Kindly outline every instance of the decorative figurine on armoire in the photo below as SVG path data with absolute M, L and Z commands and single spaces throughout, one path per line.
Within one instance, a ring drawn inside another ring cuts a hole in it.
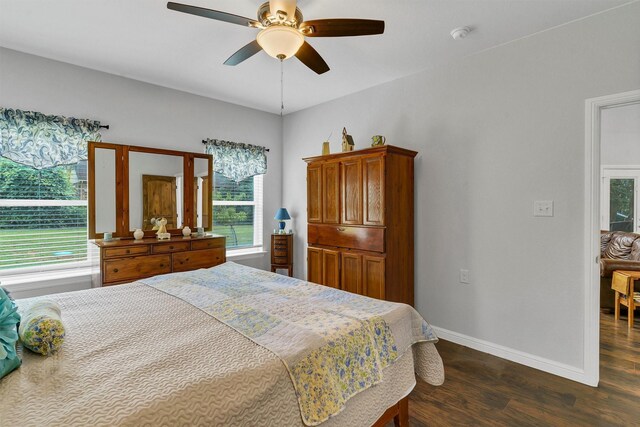
M 343 128 L 342 136 L 343 134 L 342 143 L 342 152 L 346 152 L 353 151 L 355 145 L 353 139 L 351 135 L 347 134 L 346 127 Z

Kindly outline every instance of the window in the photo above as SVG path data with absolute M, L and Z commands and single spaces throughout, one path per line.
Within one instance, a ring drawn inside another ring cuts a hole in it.
M 603 166 L 602 171 L 601 198 L 601 230 L 636 232 L 640 231 L 640 222 L 638 222 L 638 215 L 640 212 L 640 201 L 638 197 L 638 189 L 640 182 L 640 170 L 629 166 Z
M 42 270 L 54 268 L 67 268 L 88 265 L 87 236 L 87 164 L 84 160 L 74 165 L 59 166 L 38 170 L 4 158 L 0 158 L 0 274 L 8 274 Z
M 226 236 L 226 244 L 228 249 L 240 249 L 262 246 L 263 214 L 263 175 L 256 175 L 245 179 L 237 183 L 221 174 L 216 172 L 214 176 L 213 191 L 213 233 Z

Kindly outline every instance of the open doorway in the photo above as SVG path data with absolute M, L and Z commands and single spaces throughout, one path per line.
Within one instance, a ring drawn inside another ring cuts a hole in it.
M 600 340 L 618 339 L 621 333 L 627 334 L 624 338 L 640 340 L 640 322 L 635 322 L 627 332 L 627 322 L 615 321 L 613 313 L 615 304 L 614 293 L 611 288 L 612 280 L 617 284 L 624 283 L 622 272 L 636 269 L 640 281 L 640 90 L 586 100 L 586 185 L 585 246 L 586 250 L 585 335 L 585 375 L 589 384 L 597 385 L 600 378 Z M 602 362 L 611 361 L 608 353 Z M 626 282 L 633 286 L 634 279 Z M 633 289 L 629 296 L 633 298 Z
M 640 101 L 604 107 L 600 115 L 600 158 L 601 162 L 600 233 L 601 246 L 600 277 L 600 295 L 601 323 L 606 320 L 608 325 L 615 330 L 621 325 L 621 314 L 626 317 L 629 337 L 632 337 L 635 326 L 634 318 L 635 294 L 634 289 L 640 291 L 640 111 Z M 609 317 L 614 312 L 613 322 Z

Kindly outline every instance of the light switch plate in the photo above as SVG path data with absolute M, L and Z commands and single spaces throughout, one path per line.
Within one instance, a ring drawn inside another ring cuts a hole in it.
M 537 217 L 554 217 L 553 200 L 539 200 L 534 202 L 534 211 L 533 215 Z
M 465 269 L 460 269 L 460 283 L 467 284 L 471 283 L 470 282 L 469 274 L 469 270 Z

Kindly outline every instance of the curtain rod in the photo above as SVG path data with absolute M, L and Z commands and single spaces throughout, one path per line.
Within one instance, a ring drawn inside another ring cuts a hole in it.
M 205 144 L 208 142 L 206 140 L 202 140 L 202 143 Z M 266 149 L 265 147 L 265 151 L 268 152 L 271 150 L 267 148 Z

